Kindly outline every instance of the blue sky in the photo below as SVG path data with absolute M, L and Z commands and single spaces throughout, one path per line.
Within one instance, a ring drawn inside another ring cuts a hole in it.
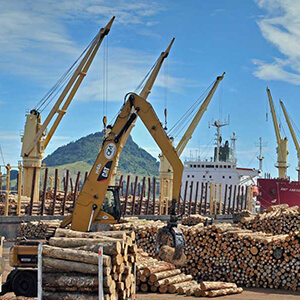
M 215 131 L 207 125 L 219 117 L 222 121 L 230 114 L 230 125 L 222 128 L 223 140 L 228 139 L 234 130 L 238 138 L 237 149 L 238 165 L 242 167 L 258 167 L 257 155 L 259 149 L 255 146 L 260 136 L 267 145 L 264 149 L 264 172 L 269 172 L 274 176 L 278 174 L 274 165 L 276 158 L 276 143 L 270 112 L 266 123 L 266 114 L 269 110 L 267 103 L 266 86 L 271 90 L 282 126 L 289 139 L 289 175 L 296 180 L 297 155 L 282 113 L 279 109 L 278 98 L 282 99 L 296 124 L 300 126 L 296 117 L 299 110 L 298 100 L 300 80 L 300 1 L 286 0 L 251 0 L 153 1 L 92 0 L 54 1 L 9 1 L 0 0 L 0 112 L 0 143 L 6 163 L 17 164 L 21 148 L 20 133 L 24 127 L 26 110 L 32 109 L 76 59 L 100 29 L 115 15 L 116 19 L 108 36 L 100 49 L 94 62 L 45 153 L 50 153 L 60 146 L 88 134 L 102 129 L 103 110 L 110 121 L 121 106 L 125 94 L 135 89 L 172 38 L 176 39 L 149 98 L 162 121 L 164 107 L 168 107 L 168 126 L 172 126 L 217 77 L 225 71 L 226 75 L 181 158 L 200 153 L 203 159 L 212 156 L 212 142 Z M 157 157 L 159 151 L 139 120 L 132 133 L 134 141 Z M 107 109 L 103 109 L 103 81 L 104 49 L 108 49 L 108 94 Z M 175 143 L 180 140 L 180 135 L 175 138 Z M 46 110 L 41 117 L 46 118 Z

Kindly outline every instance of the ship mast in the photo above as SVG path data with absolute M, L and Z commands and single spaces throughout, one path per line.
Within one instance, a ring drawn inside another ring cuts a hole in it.
M 218 162 L 219 162 L 219 155 L 222 138 L 221 137 L 220 128 L 224 126 L 229 125 L 229 123 L 221 123 L 220 120 L 216 120 L 211 126 L 217 127 L 216 128 L 217 132 L 215 133 L 216 137 L 215 139 L 217 148 L 215 161 Z
M 255 145 L 259 147 L 259 156 L 257 156 L 257 158 L 259 161 L 259 169 L 261 172 L 260 174 L 262 174 L 262 168 L 262 164 L 264 157 L 262 154 L 262 150 L 264 145 L 263 145 L 262 141 L 262 137 L 260 137 L 259 140 L 259 144 L 257 144 Z M 266 146 L 266 143 L 265 144 Z

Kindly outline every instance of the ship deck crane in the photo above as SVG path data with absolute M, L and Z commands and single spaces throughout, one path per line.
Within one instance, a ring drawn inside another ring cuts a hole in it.
M 267 86 L 266 92 L 267 91 L 270 106 L 275 132 L 277 143 L 277 164 L 275 165 L 278 169 L 279 174 L 279 178 L 287 179 L 287 170 L 288 166 L 287 162 L 288 152 L 288 141 L 287 137 L 286 137 L 282 139 L 277 119 L 273 101 L 270 90 Z
M 27 114 L 26 119 L 24 134 L 21 140 L 22 144 L 21 157 L 23 158 L 24 176 L 24 190 L 23 194 L 30 197 L 33 191 L 33 199 L 38 199 L 39 192 L 40 171 L 45 150 L 74 97 L 74 96 L 87 73 L 92 62 L 104 38 L 109 32 L 115 17 L 113 17 L 104 28 L 101 29 L 85 51 L 86 52 L 62 92 L 43 123 L 42 124 L 40 112 L 36 109 L 31 110 L 29 114 Z M 50 129 L 47 134 L 46 131 L 47 127 L 53 119 L 54 120 Z M 52 89 L 46 96 L 53 96 L 56 90 Z M 62 84 L 62 80 L 58 80 L 58 84 Z M 33 183 L 34 178 L 35 183 L 34 187 L 32 187 Z M 46 98 L 41 100 L 48 100 Z
M 192 136 L 201 119 L 209 104 L 219 84 L 222 80 L 224 78 L 225 72 L 222 75 L 217 77 L 211 89 L 193 119 L 183 136 L 176 147 L 176 151 L 179 157 L 182 154 L 185 148 Z M 173 171 L 169 163 L 164 155 L 160 154 L 159 156 L 160 162 L 159 172 L 160 176 L 160 204 L 165 200 L 170 198 L 173 182 Z
M 296 149 L 298 160 L 298 165 L 296 169 L 298 174 L 298 181 L 300 181 L 300 148 L 299 143 L 297 138 L 293 127 L 291 122 L 284 104 L 280 98 L 280 104 L 282 109 L 287 123 Z

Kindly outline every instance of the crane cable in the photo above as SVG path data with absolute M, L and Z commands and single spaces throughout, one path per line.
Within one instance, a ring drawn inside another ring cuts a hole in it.
M 81 54 L 71 66 L 61 77 L 50 89 L 45 95 L 37 104 L 34 109 L 40 112 L 40 113 L 44 111 L 47 106 L 52 102 L 55 97 L 59 92 L 65 85 L 73 75 L 75 71 L 73 70 L 79 65 L 79 61 L 82 57 L 85 54 L 97 37 L 97 34 L 94 38 L 84 50 Z
M 170 136 L 172 135 L 176 137 L 177 136 L 181 133 L 186 126 L 188 122 L 192 119 L 197 112 L 196 110 L 200 104 L 202 104 L 204 100 L 204 96 L 207 94 L 208 90 L 210 90 L 215 83 L 216 81 L 215 79 L 210 85 L 198 98 L 191 106 L 181 117 L 173 126 L 168 132 L 169 137 Z

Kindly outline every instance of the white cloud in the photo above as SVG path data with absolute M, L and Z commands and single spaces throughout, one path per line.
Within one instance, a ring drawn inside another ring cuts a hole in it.
M 117 0 L 106 1 L 96 0 L 88 0 L 36 1 L 26 0 L 22 1 L 14 0 L 10 1 L 0 0 L 1 9 L 0 14 L 0 54 L 2 58 L 0 64 L 0 69 L 13 73 L 13 74 L 39 81 L 49 87 L 49 81 L 57 79 L 57 74 L 63 71 L 66 62 L 72 63 L 79 54 L 82 46 L 77 46 L 68 29 L 68 25 L 80 26 L 80 23 L 84 23 L 87 19 L 91 22 L 104 26 L 114 14 L 117 16 L 115 24 L 129 25 L 132 24 L 141 24 L 141 27 L 154 25 L 153 16 L 163 9 L 157 2 L 138 1 L 134 0 L 129 1 Z M 139 26 L 135 29 L 138 33 Z M 141 31 L 141 35 L 147 33 Z
M 253 74 L 262 80 L 273 80 L 289 82 L 296 85 L 300 85 L 300 21 L 299 17 L 300 13 L 300 2 L 292 0 L 255 0 L 259 7 L 266 10 L 267 14 L 258 21 L 258 25 L 265 39 L 279 50 L 283 57 L 283 58 L 274 57 L 272 62 L 267 62 L 255 59 L 253 62 L 257 67 Z

